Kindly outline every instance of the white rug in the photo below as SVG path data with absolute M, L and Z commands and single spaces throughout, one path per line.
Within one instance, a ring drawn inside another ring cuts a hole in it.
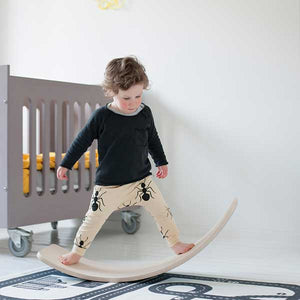
M 0 300 L 35 299 L 46 299 L 50 300 L 58 299 L 79 300 L 90 299 L 147 300 L 154 300 L 158 299 L 173 300 L 209 299 L 220 300 L 231 300 L 235 299 L 248 300 L 252 299 L 261 300 L 265 299 L 270 300 L 279 299 L 300 300 L 300 285 L 264 282 L 259 282 L 233 279 L 217 278 L 182 274 L 168 273 L 149 279 L 136 282 L 126 283 L 105 283 L 88 281 L 75 278 L 61 273 L 53 269 L 46 269 L 8 278 L 4 278 L 0 280 Z

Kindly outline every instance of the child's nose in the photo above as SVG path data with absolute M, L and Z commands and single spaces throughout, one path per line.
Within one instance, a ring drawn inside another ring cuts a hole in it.
M 136 100 L 131 100 L 129 104 L 129 107 L 135 106 L 137 102 Z

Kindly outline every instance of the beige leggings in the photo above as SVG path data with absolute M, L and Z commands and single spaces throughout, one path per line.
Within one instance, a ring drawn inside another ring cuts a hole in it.
M 102 226 L 111 214 L 115 210 L 136 205 L 145 207 L 150 213 L 155 220 L 163 238 L 166 239 L 170 247 L 176 244 L 179 240 L 179 233 L 173 218 L 172 214 L 164 201 L 163 197 L 153 179 L 152 174 L 139 181 L 119 186 L 105 186 L 95 185 L 90 204 L 89 209 L 76 235 L 72 251 L 82 256 L 89 247 L 91 243 Z

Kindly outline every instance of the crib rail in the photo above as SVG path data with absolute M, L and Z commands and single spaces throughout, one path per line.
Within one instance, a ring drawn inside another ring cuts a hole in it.
M 8 90 L 8 86 L 9 66 L 1 66 L 0 71 L 0 130 L 1 134 L 0 135 L 1 139 L 0 146 L 0 165 L 2 169 L 0 173 L 0 225 L 6 227 L 7 221 L 7 214 L 8 184 L 7 180 L 8 160 L 8 153 L 7 149 L 8 137 L 6 128 L 7 128 L 8 117 L 7 112 Z
M 9 66 L 0 66 L 0 93 L 1 140 L 0 147 L 1 153 L 0 164 L 3 171 L 0 177 L 0 194 L 1 198 L 0 215 L 0 226 L 8 228 L 72 218 L 82 217 L 87 207 L 91 191 L 84 188 L 84 156 L 79 161 L 79 190 L 74 190 L 73 185 L 74 177 L 69 175 L 68 190 L 62 190 L 62 181 L 56 181 L 55 192 L 51 192 L 49 180 L 50 175 L 49 162 L 49 153 L 54 151 L 56 155 L 56 169 L 61 161 L 61 155 L 67 150 L 73 139 L 75 131 L 74 109 L 76 101 L 80 110 L 80 129 L 85 123 L 85 107 L 88 103 L 92 112 L 97 105 L 104 106 L 107 102 L 100 86 L 70 83 L 12 76 L 9 73 Z M 22 113 L 24 105 L 28 109 L 29 113 L 28 125 L 29 137 L 28 145 L 30 158 L 29 187 L 30 193 L 26 196 L 23 192 L 23 137 L 22 133 L 23 127 Z M 39 193 L 36 191 L 37 173 L 36 163 L 37 147 L 43 155 L 43 168 L 42 172 L 43 191 Z M 95 167 L 95 157 L 96 141 L 90 148 L 90 190 L 94 181 Z M 40 112 L 39 122 L 38 124 L 36 111 Z M 4 103 L 3 99 L 8 101 Z

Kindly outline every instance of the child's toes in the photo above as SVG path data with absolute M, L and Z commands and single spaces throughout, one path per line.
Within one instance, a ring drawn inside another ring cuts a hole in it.
M 189 244 L 187 246 L 186 244 L 186 248 L 185 246 L 183 250 L 180 254 L 181 254 L 185 253 L 192 249 L 195 245 L 193 244 Z
M 196 244 L 190 244 L 188 250 L 191 250 L 195 245 Z
M 60 256 L 59 259 L 62 264 L 67 264 L 67 258 L 62 256 Z

